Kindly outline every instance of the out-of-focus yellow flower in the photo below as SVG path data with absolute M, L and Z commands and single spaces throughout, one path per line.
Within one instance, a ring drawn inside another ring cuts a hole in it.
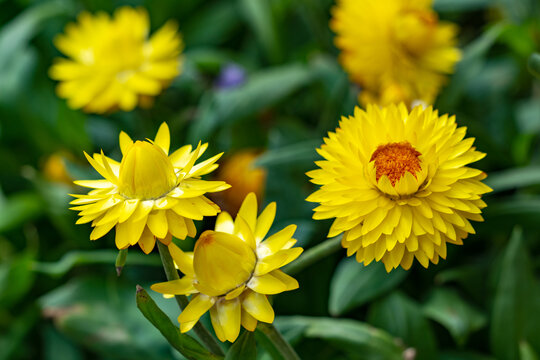
M 232 214 L 237 213 L 246 195 L 251 192 L 255 193 L 259 202 L 262 202 L 266 179 L 267 174 L 265 168 L 255 167 L 254 163 L 260 152 L 252 150 L 244 150 L 236 153 L 224 160 L 222 165 L 216 174 L 216 178 L 220 179 L 231 185 L 231 189 L 221 192 L 215 196 L 216 202 L 218 202 L 224 210 Z
M 389 0 L 385 1 L 373 0 L 337 0 L 337 5 L 333 10 L 333 17 L 330 24 L 336 35 L 335 44 L 341 50 L 340 61 L 352 80 L 363 88 L 359 99 L 362 104 L 376 103 L 382 105 L 404 101 L 410 109 L 413 101 L 417 100 L 432 104 L 441 87 L 446 81 L 446 75 L 452 73 L 455 64 L 460 58 L 460 52 L 456 47 L 457 26 L 451 23 L 439 21 L 437 15 L 431 8 L 431 0 Z
M 43 163 L 42 168 L 43 173 L 46 179 L 55 182 L 63 183 L 67 184 L 72 185 L 73 181 L 72 177 L 69 174 L 66 167 L 66 159 L 70 154 L 68 153 L 64 154 L 61 152 L 56 152 L 47 157 Z
M 95 240 L 103 236 L 116 226 L 116 246 L 121 250 L 138 243 L 145 253 L 150 253 L 155 245 L 156 238 L 165 244 L 169 244 L 172 236 L 183 239 L 187 236 L 194 237 L 197 231 L 192 220 L 202 220 L 204 216 L 215 216 L 220 210 L 218 206 L 204 196 L 205 193 L 221 191 L 231 187 L 222 181 L 205 181 L 200 178 L 219 167 L 215 162 L 220 158 L 222 153 L 195 165 L 196 160 L 206 151 L 207 144 L 199 145 L 194 151 L 190 145 L 179 148 L 169 156 L 170 136 L 168 125 L 164 122 L 160 127 L 154 140 L 133 142 L 125 132 L 120 133 L 120 146 L 123 156 L 121 163 L 107 157 L 102 152 L 91 157 L 85 153 L 89 162 L 104 179 L 75 181 L 75 184 L 93 189 L 86 195 L 71 195 L 77 198 L 70 203 L 76 206 L 70 209 L 79 211 L 80 218 L 76 224 L 92 222 L 93 230 L 89 239 Z
M 254 331 L 258 321 L 272 323 L 274 319 L 274 311 L 266 296 L 298 288 L 298 282 L 279 269 L 294 260 L 302 253 L 303 249 L 298 247 L 292 248 L 296 242 L 292 237 L 296 229 L 296 225 L 291 225 L 265 239 L 274 219 L 276 211 L 275 203 L 269 204 L 257 218 L 257 201 L 254 193 L 249 193 L 243 203 L 235 220 L 226 212 L 220 213 L 217 218 L 215 231 L 205 231 L 197 242 L 193 253 L 185 253 L 172 243 L 168 246 L 178 268 L 185 276 L 178 280 L 155 284 L 151 288 L 155 291 L 170 295 L 193 295 L 189 304 L 178 317 L 181 331 L 186 332 L 192 328 L 203 314 L 209 311 L 213 327 L 220 340 L 234 342 L 239 334 L 241 325 L 249 331 Z
M 314 219 L 324 219 L 335 218 L 328 236 L 333 237 L 344 232 L 342 243 L 349 256 L 355 253 L 357 261 L 367 265 L 373 261 L 382 261 L 388 271 L 401 265 L 405 269 L 409 269 L 415 257 L 426 268 L 430 261 L 437 265 L 439 258 L 446 258 L 446 243 L 461 245 L 464 238 L 475 231 L 468 220 L 483 221 L 480 210 L 486 206 L 480 195 L 492 190 L 480 181 L 487 177 L 484 172 L 466 166 L 486 156 L 473 147 L 474 138 L 465 139 L 466 127 L 456 128 L 455 116 L 441 115 L 430 107 L 424 110 L 420 105 L 409 113 L 404 103 L 382 108 L 369 104 L 366 111 L 356 108 L 353 117 L 343 118 L 335 133 L 330 132 L 318 152 L 326 160 L 315 162 L 321 168 L 307 173 L 315 184 L 322 186 L 306 200 L 322 204 L 315 209 Z
M 138 104 L 150 106 L 152 97 L 158 95 L 180 72 L 180 54 L 183 45 L 174 22 L 168 22 L 149 38 L 149 21 L 146 9 L 123 7 L 116 10 L 113 19 L 103 12 L 93 15 L 83 11 L 78 17 L 78 22 L 68 24 L 65 29 L 65 34 L 59 35 L 54 42 L 56 47 L 69 58 L 58 58 L 50 70 L 50 77 L 61 82 L 56 89 L 59 96 L 66 99 L 70 107 L 92 113 L 102 113 L 115 110 L 132 111 Z

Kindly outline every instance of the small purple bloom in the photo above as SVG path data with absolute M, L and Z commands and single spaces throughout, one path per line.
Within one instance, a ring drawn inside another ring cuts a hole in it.
M 231 88 L 239 86 L 243 84 L 246 80 L 246 72 L 244 68 L 234 63 L 230 63 L 223 66 L 219 75 L 215 83 L 218 88 L 223 89 Z

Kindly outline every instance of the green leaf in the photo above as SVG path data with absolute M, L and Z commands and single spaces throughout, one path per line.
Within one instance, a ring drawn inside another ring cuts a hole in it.
M 174 348 L 189 359 L 199 360 L 210 359 L 217 359 L 221 358 L 211 353 L 202 346 L 197 340 L 186 334 L 182 334 L 177 326 L 174 325 L 170 319 L 157 305 L 143 288 L 137 285 L 136 298 L 137 306 L 141 312 L 161 333 Z
M 366 303 L 398 286 L 406 276 L 407 272 L 400 268 L 387 273 L 382 263 L 376 263 L 365 266 L 356 262 L 354 258 L 348 258 L 341 261 L 334 275 L 331 283 L 329 305 L 329 311 L 332 315 L 337 316 L 341 315 L 354 308 Z
M 34 6 L 27 9 L 1 28 L 0 35 L 0 79 L 2 79 L 2 86 L 0 86 L 0 102 L 8 102 L 13 100 L 20 90 L 24 83 L 28 83 L 24 79 L 31 73 L 31 69 L 35 66 L 37 55 L 35 51 L 29 48 L 29 42 L 38 32 L 44 23 L 54 17 L 66 13 L 69 9 L 65 2 L 61 1 L 49 1 Z
M 519 344 L 523 341 L 530 341 L 533 346 L 540 347 L 540 305 L 540 289 L 531 268 L 530 258 L 525 247 L 521 228 L 516 227 L 512 234 L 499 268 L 500 276 L 498 281 L 492 310 L 490 340 L 492 352 L 496 355 L 497 359 L 504 360 L 519 359 Z
M 539 360 L 539 357 L 532 347 L 531 347 L 529 343 L 525 341 L 521 341 L 519 345 L 519 351 L 520 355 L 519 359 L 522 360 Z
M 496 360 L 496 359 L 490 356 L 482 354 L 470 352 L 445 351 L 440 354 L 439 360 Z
M 114 360 L 170 360 L 176 352 L 155 327 L 141 315 L 136 305 L 133 290 L 137 285 L 126 277 L 118 278 L 111 268 L 110 277 L 101 276 L 89 277 L 79 276 L 41 297 L 38 301 L 43 313 L 52 320 L 58 331 L 81 347 L 92 352 L 92 358 L 100 358 Z M 178 307 L 175 301 L 159 297 L 155 300 L 159 305 L 171 317 L 178 316 Z
M 437 358 L 437 348 L 433 331 L 429 322 L 425 317 L 419 305 L 399 292 L 394 292 L 385 298 L 374 303 L 370 308 L 368 314 L 368 322 L 387 331 L 394 336 L 401 338 L 407 347 L 414 347 L 417 353 L 416 360 L 429 360 Z
M 489 186 L 496 192 L 504 191 L 527 186 L 540 184 L 540 166 L 528 166 L 528 167 L 508 169 L 499 172 L 491 173 L 484 183 Z
M 254 333 L 246 330 L 233 344 L 228 351 L 226 355 L 225 360 L 234 360 L 238 359 L 247 360 L 255 360 L 257 357 L 257 351 Z
M 319 317 L 290 316 L 292 317 L 280 317 L 276 319 L 276 325 L 284 332 L 289 332 L 296 328 L 305 338 L 320 339 L 330 342 L 343 351 L 353 354 L 355 359 L 376 360 L 403 360 L 402 356 L 403 348 L 397 345 L 395 339 L 384 331 L 358 321 L 346 319 L 338 319 Z
M 33 263 L 33 270 L 39 272 L 58 277 L 64 275 L 73 268 L 78 265 L 93 264 L 110 264 L 111 268 L 115 264 L 119 252 L 114 250 L 105 250 L 84 251 L 72 251 L 65 254 L 59 261 L 50 263 L 40 262 Z M 161 266 L 161 262 L 158 255 L 147 255 L 140 253 L 135 253 L 130 255 L 129 262 L 128 264 L 134 265 Z
M 486 317 L 478 310 L 463 300 L 455 291 L 444 288 L 436 288 L 431 294 L 423 307 L 426 316 L 446 327 L 460 346 L 464 345 L 470 333 L 480 329 L 486 324 Z
M 540 53 L 534 53 L 529 57 L 528 64 L 528 68 L 532 75 L 533 75 L 539 79 L 540 79 Z
M 42 214 L 45 210 L 44 201 L 39 195 L 33 192 L 21 192 L 10 196 L 4 201 L 0 201 L 0 222 L 0 233 L 8 231 L 18 227 Z
M 0 264 L 0 306 L 7 308 L 11 306 L 29 292 L 35 277 L 31 267 L 33 259 L 33 255 L 26 253 Z
M 240 9 L 244 15 L 245 19 L 251 27 L 256 35 L 266 54 L 272 63 L 280 62 L 283 56 L 279 40 L 277 34 L 277 30 L 273 14 L 272 8 L 269 0 L 260 0 L 256 1 L 248 0 L 239 0 Z
M 255 161 L 254 166 L 259 166 L 263 167 L 289 165 L 301 163 L 302 164 L 308 163 L 311 164 L 320 157 L 316 152 L 315 149 L 321 145 L 321 139 L 312 140 L 290 145 L 266 151 L 259 156 Z
M 207 140 L 216 128 L 230 122 L 253 115 L 262 110 L 273 105 L 289 96 L 293 92 L 310 82 L 313 78 L 311 70 L 305 65 L 293 64 L 263 70 L 250 76 L 248 80 L 243 86 L 233 89 L 217 90 L 208 96 L 202 98 L 200 108 L 200 114 L 191 127 L 188 138 L 189 142 L 195 143 L 201 140 Z
M 456 12 L 473 11 L 485 8 L 493 4 L 493 0 L 435 0 L 433 6 L 436 11 L 441 12 Z

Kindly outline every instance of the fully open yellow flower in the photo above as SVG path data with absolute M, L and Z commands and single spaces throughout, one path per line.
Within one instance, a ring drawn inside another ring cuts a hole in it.
M 123 156 L 121 163 L 107 157 L 102 152 L 91 157 L 85 153 L 89 163 L 106 179 L 75 181 L 75 184 L 93 189 L 86 195 L 71 195 L 77 198 L 70 203 L 77 206 L 70 209 L 80 211 L 77 224 L 92 222 L 94 229 L 90 236 L 91 241 L 100 238 L 116 226 L 116 246 L 121 250 L 138 243 L 145 253 L 151 252 L 157 238 L 165 244 L 169 244 L 172 236 L 183 239 L 187 236 L 194 237 L 197 231 L 192 220 L 202 220 L 204 216 L 215 216 L 220 210 L 218 206 L 204 196 L 205 193 L 221 191 L 231 187 L 222 181 L 204 181 L 200 177 L 213 171 L 219 166 L 215 163 L 223 154 L 217 155 L 196 165 L 196 161 L 206 150 L 208 144 L 199 145 L 194 151 L 190 144 L 180 148 L 169 156 L 170 136 L 168 125 L 164 123 L 160 126 L 154 141 L 133 141 L 125 132 L 120 132 L 120 145 Z
M 292 237 L 296 229 L 296 225 L 291 225 L 264 240 L 273 222 L 276 211 L 276 203 L 270 203 L 257 218 L 257 202 L 255 194 L 250 193 L 245 199 L 235 220 L 225 211 L 217 216 L 215 231 L 205 231 L 197 242 L 193 253 L 185 253 L 172 243 L 168 246 L 176 265 L 185 276 L 179 280 L 155 284 L 151 288 L 155 291 L 165 294 L 184 295 L 193 295 L 189 304 L 178 317 L 181 331 L 186 332 L 192 328 L 203 314 L 209 310 L 213 327 L 220 340 L 234 342 L 239 334 L 241 325 L 249 331 L 254 331 L 258 321 L 272 323 L 274 319 L 274 311 L 266 296 L 298 288 L 298 282 L 279 269 L 294 260 L 302 253 L 303 249 L 298 247 L 292 248 L 296 242 Z
M 322 185 L 320 189 L 309 196 L 307 200 L 322 204 L 315 209 L 314 219 L 335 219 L 329 233 L 330 238 L 344 232 L 342 243 L 349 256 L 355 253 L 357 261 L 367 265 L 373 261 L 382 261 L 388 271 L 399 266 L 409 269 L 415 257 L 425 268 L 432 262 L 437 264 L 440 258 L 446 258 L 446 243 L 462 245 L 462 240 L 475 231 L 468 220 L 482 221 L 481 211 L 486 205 L 480 196 L 492 190 L 480 181 L 487 177 L 484 172 L 466 166 L 486 156 L 473 147 L 474 138 L 465 139 L 466 127 L 456 128 L 455 116 L 440 115 L 431 108 L 416 107 L 409 113 L 404 103 L 383 108 L 369 104 L 366 111 L 356 108 L 353 117 L 343 118 L 335 133 L 330 132 L 318 152 L 326 160 L 315 162 L 321 168 L 307 173 L 315 184 Z
M 177 26 L 172 22 L 167 23 L 149 38 L 149 21 L 147 12 L 142 8 L 121 7 L 116 11 L 113 18 L 103 12 L 93 15 L 83 11 L 78 17 L 78 23 L 71 23 L 66 26 L 65 33 L 57 37 L 54 42 L 57 48 L 70 59 L 58 58 L 50 70 L 50 77 L 61 82 L 56 89 L 59 96 L 68 100 L 68 105 L 75 109 L 83 108 L 85 112 L 102 113 L 118 109 L 129 111 L 135 108 L 138 103 L 145 105 L 151 104 L 151 97 L 158 95 L 180 72 L 180 54 L 182 47 L 182 42 L 177 32 Z
M 431 8 L 431 0 L 337 0 L 338 4 L 333 10 L 333 16 L 330 27 L 336 32 L 335 44 L 341 50 L 340 61 L 352 80 L 364 88 L 359 97 L 362 104 L 375 103 L 382 105 L 404 101 L 410 108 L 412 101 L 419 100 L 432 104 L 441 87 L 446 81 L 446 74 L 452 73 L 455 64 L 460 58 L 460 51 L 455 47 L 457 28 L 454 24 L 439 21 L 437 15 Z

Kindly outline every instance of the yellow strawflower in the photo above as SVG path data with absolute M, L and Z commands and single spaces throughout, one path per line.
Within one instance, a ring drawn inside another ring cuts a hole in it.
M 91 241 L 102 237 L 112 229 L 116 228 L 116 246 L 121 250 L 138 243 L 145 253 L 150 253 L 155 245 L 156 238 L 165 244 L 169 244 L 172 236 L 183 239 L 187 236 L 195 237 L 196 230 L 193 220 L 202 220 L 204 216 L 215 216 L 221 209 L 203 195 L 208 192 L 215 192 L 227 189 L 229 185 L 222 181 L 204 181 L 200 177 L 213 171 L 219 166 L 215 163 L 223 154 L 217 155 L 196 165 L 194 164 L 207 148 L 207 144 L 200 145 L 193 152 L 191 145 L 184 146 L 169 155 L 170 135 L 168 125 L 164 122 L 160 127 L 154 140 L 134 141 L 125 133 L 121 131 L 119 139 L 123 157 L 120 163 L 106 156 L 102 152 L 92 157 L 85 153 L 89 162 L 104 179 L 75 181 L 75 184 L 93 189 L 86 195 L 71 195 L 77 198 L 70 203 L 76 206 L 70 209 L 79 211 L 80 218 L 76 224 L 91 223 L 94 228 L 90 236 Z
M 437 14 L 431 9 L 431 0 L 337 0 L 337 5 L 332 9 L 333 17 L 330 24 L 332 30 L 336 33 L 335 44 L 341 50 L 340 61 L 352 80 L 363 88 L 359 99 L 362 104 L 376 103 L 382 105 L 404 101 L 410 108 L 413 101 L 417 100 L 432 104 L 441 87 L 446 81 L 447 75 L 453 72 L 454 65 L 460 58 L 460 52 L 456 47 L 457 26 L 451 23 L 439 21 Z
M 217 216 L 215 231 L 205 231 L 197 242 L 193 253 L 185 253 L 172 243 L 168 246 L 176 265 L 185 276 L 179 280 L 155 284 L 151 288 L 155 291 L 165 294 L 184 295 L 192 295 L 189 305 L 184 309 L 178 318 L 182 332 L 187 332 L 192 328 L 203 314 L 209 311 L 213 327 L 220 340 L 234 342 L 239 334 L 241 325 L 249 331 L 254 331 L 258 321 L 272 323 L 274 319 L 274 311 L 266 295 L 276 294 L 298 288 L 298 282 L 279 269 L 294 260 L 304 251 L 300 247 L 292 248 L 296 241 L 292 237 L 296 229 L 296 225 L 291 225 L 265 239 L 274 219 L 276 211 L 276 203 L 270 203 L 257 218 L 257 202 L 255 194 L 250 193 L 245 199 L 235 220 L 225 211 Z
M 216 178 L 221 179 L 231 185 L 231 189 L 221 192 L 215 196 L 216 200 L 221 206 L 225 210 L 232 214 L 236 214 L 246 196 L 251 192 L 255 193 L 259 202 L 262 202 L 263 192 L 264 194 L 267 173 L 264 168 L 254 166 L 254 163 L 260 153 L 253 150 L 242 150 L 225 159 L 217 173 Z
M 409 113 L 406 106 L 402 103 L 382 108 L 370 104 L 365 111 L 356 108 L 352 117 L 342 119 L 335 133 L 330 132 L 318 152 L 325 160 L 315 162 L 321 168 L 306 173 L 321 188 L 308 197 L 308 201 L 321 203 L 315 210 L 314 219 L 324 219 L 335 218 L 328 236 L 333 237 L 344 232 L 342 243 L 349 256 L 355 253 L 357 261 L 367 265 L 373 261 L 382 261 L 388 271 L 401 265 L 405 269 L 409 269 L 415 257 L 426 268 L 430 262 L 437 264 L 440 258 L 446 258 L 446 243 L 461 245 L 464 238 L 475 231 L 469 221 L 483 221 L 480 210 L 486 206 L 480 195 L 492 190 L 480 181 L 486 177 L 485 172 L 466 166 L 483 158 L 485 154 L 477 151 L 473 145 L 474 138 L 465 139 L 466 127 L 458 128 L 454 116 L 439 116 L 437 111 L 430 108 L 416 107 Z
M 143 105 L 151 104 L 151 99 L 162 91 L 180 72 L 181 59 L 180 55 L 183 45 L 174 22 L 167 23 L 149 37 L 149 21 L 147 11 L 141 8 L 120 7 L 111 19 L 108 14 L 101 12 L 93 15 L 85 11 L 79 15 L 77 23 L 71 23 L 66 26 L 65 33 L 56 37 L 54 41 L 55 46 L 68 58 L 58 58 L 50 69 L 50 77 L 61 82 L 57 86 L 57 95 L 67 100 L 70 107 L 92 113 L 102 113 L 119 109 L 125 111 L 133 110 L 139 103 Z

